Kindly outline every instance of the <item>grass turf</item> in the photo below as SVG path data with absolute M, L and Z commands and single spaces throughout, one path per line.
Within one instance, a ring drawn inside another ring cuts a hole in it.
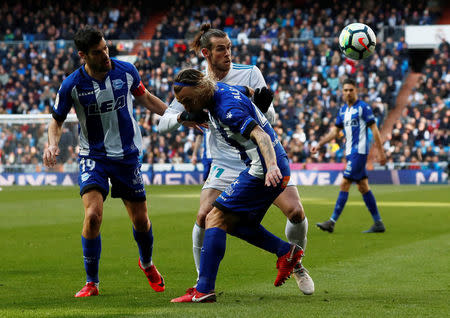
M 214 304 L 172 304 L 169 300 L 184 293 L 185 289 L 192 286 L 196 277 L 192 257 L 191 234 L 199 199 L 200 186 L 153 186 L 147 189 L 155 240 L 154 261 L 166 281 L 166 291 L 162 294 L 153 292 L 138 267 L 138 251 L 132 235 L 131 225 L 121 200 L 107 198 L 102 227 L 103 250 L 100 265 L 100 296 L 81 299 L 74 298 L 73 294 L 83 286 L 85 278 L 80 241 L 83 212 L 77 188 L 71 187 L 5 187 L 0 193 L 0 317 L 277 317 L 445 317 L 450 313 L 450 253 L 450 205 L 449 186 L 372 186 L 387 231 L 383 234 L 361 234 L 373 223 L 356 188 L 352 187 L 347 204 L 333 234 L 322 232 L 314 225 L 330 217 L 339 187 L 301 187 L 300 192 L 309 222 L 308 244 L 304 263 L 316 283 L 316 293 L 310 297 L 302 295 L 292 277 L 283 287 L 274 288 L 273 283 L 276 273 L 274 256 L 232 237 L 227 238 L 227 251 L 220 268 L 216 287 L 218 302 Z M 263 222 L 266 227 L 284 239 L 285 219 L 276 207 L 271 207 Z

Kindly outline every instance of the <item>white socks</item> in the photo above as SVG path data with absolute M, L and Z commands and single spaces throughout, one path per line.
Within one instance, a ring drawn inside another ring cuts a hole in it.
M 306 248 L 307 241 L 308 221 L 306 217 L 306 215 L 304 219 L 302 222 L 298 223 L 293 223 L 288 219 L 286 223 L 285 232 L 285 234 L 289 242 L 294 243 L 300 246 L 305 250 Z
M 198 274 L 199 274 L 200 264 L 201 250 L 202 248 L 205 231 L 205 229 L 200 227 L 197 223 L 195 223 L 193 228 L 192 235 L 193 249 L 193 253 L 196 269 Z

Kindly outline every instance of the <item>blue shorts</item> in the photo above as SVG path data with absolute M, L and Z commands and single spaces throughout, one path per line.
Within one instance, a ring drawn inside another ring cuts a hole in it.
M 224 212 L 238 214 L 242 221 L 254 224 L 259 224 L 270 206 L 273 202 L 286 187 L 290 178 L 290 172 L 288 160 L 283 157 L 282 160 L 278 160 L 278 165 L 284 179 L 276 187 L 264 185 L 265 180 L 253 176 L 248 173 L 249 168 L 242 171 L 239 175 L 219 196 L 212 205 Z
M 79 172 L 78 181 L 80 188 L 80 194 L 81 196 L 91 190 L 95 189 L 101 192 L 105 201 L 109 191 L 109 180 L 111 183 L 111 197 L 116 198 L 122 198 L 131 201 L 146 201 L 146 194 L 139 162 L 138 157 L 133 157 L 126 159 L 118 160 L 105 158 L 105 159 L 94 158 L 87 156 L 79 156 Z
M 367 177 L 366 163 L 367 161 L 367 155 L 361 154 L 353 154 L 346 156 L 347 161 L 346 168 L 344 172 L 343 177 L 349 180 L 354 181 L 359 181 Z

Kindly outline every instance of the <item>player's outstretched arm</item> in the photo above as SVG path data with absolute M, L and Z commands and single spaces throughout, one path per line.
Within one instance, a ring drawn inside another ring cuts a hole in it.
M 383 165 L 386 163 L 386 158 L 382 145 L 380 133 L 376 124 L 377 123 L 374 123 L 368 127 L 372 130 L 372 133 L 374 138 L 374 142 L 378 152 L 378 159 L 380 164 Z
M 330 129 L 329 133 L 322 138 L 320 140 L 317 145 L 312 147 L 310 151 L 311 151 L 311 154 L 314 154 L 318 152 L 321 147 L 333 139 L 337 138 L 339 134 L 340 128 L 336 126 L 334 126 Z
M 45 166 L 49 167 L 53 167 L 56 163 L 56 156 L 58 156 L 60 151 L 58 146 L 61 136 L 62 132 L 62 128 L 63 122 L 56 121 L 54 118 L 52 118 L 48 128 L 48 147 L 44 150 L 43 157 L 43 161 Z
M 167 105 L 157 97 L 152 94 L 147 90 L 145 90 L 145 93 L 139 96 L 135 97 L 138 103 L 139 103 L 145 107 L 152 112 L 156 113 L 162 116 L 167 108 Z
M 178 116 L 185 110 L 184 106 L 175 99 L 174 99 L 166 110 L 165 112 L 160 119 L 158 125 L 158 129 L 159 133 L 166 133 L 174 131 L 179 128 L 181 124 L 178 120 Z
M 186 121 L 184 117 L 185 110 L 184 106 L 175 99 L 174 99 L 164 113 L 160 120 L 158 124 L 158 129 L 159 133 L 166 133 L 174 131 L 178 129 L 182 125 L 188 127 L 192 127 L 197 129 L 201 131 L 200 126 L 207 128 L 207 124 L 201 124 L 201 126 L 198 122 L 192 121 Z
M 276 155 L 273 146 L 272 142 L 269 135 L 257 125 L 253 129 L 250 134 L 251 139 L 256 142 L 263 157 L 267 168 L 265 179 L 265 186 L 276 186 L 279 184 L 283 177 L 277 165 Z

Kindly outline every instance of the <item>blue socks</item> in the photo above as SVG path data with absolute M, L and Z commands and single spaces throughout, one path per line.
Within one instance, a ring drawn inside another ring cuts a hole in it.
M 92 239 L 87 239 L 82 236 L 82 243 L 84 262 L 85 269 L 87 277 L 86 281 L 89 282 L 99 283 L 98 273 L 99 267 L 99 263 L 101 251 L 101 238 L 100 233 L 96 238 Z
M 133 235 L 138 246 L 139 250 L 141 264 L 147 264 L 151 263 L 153 247 L 153 243 L 152 224 L 148 232 L 138 232 L 133 228 Z
M 381 220 L 381 216 L 380 215 L 377 207 L 376 200 L 370 189 L 368 192 L 363 195 L 363 199 L 367 207 L 371 214 L 374 221 L 376 222 Z
M 268 231 L 260 224 L 257 226 L 242 226 L 235 229 L 231 235 L 238 237 L 248 242 L 253 245 L 263 249 L 271 253 L 275 254 L 279 257 L 287 253 L 290 249 L 290 244 L 282 240 Z
M 204 237 L 203 247 L 201 251 L 199 280 L 196 288 L 199 292 L 206 293 L 213 291 L 215 287 L 215 283 L 219 265 L 224 256 L 226 247 L 226 232 L 218 227 L 206 229 Z
M 92 239 L 87 239 L 82 236 L 82 243 L 84 263 L 87 278 L 86 281 L 91 282 L 98 283 L 99 281 L 98 275 L 99 267 L 99 263 L 101 251 L 101 237 L 99 234 L 96 238 Z M 153 246 L 153 241 L 152 226 L 148 232 L 138 232 L 133 229 L 133 234 L 139 248 L 141 263 L 150 263 L 151 261 Z
M 206 293 L 213 291 L 215 287 L 215 283 L 219 265 L 224 256 L 226 247 L 226 232 L 219 228 L 210 228 L 205 231 L 203 246 L 201 254 L 199 279 L 196 287 L 199 292 Z M 242 226 L 237 228 L 232 234 L 258 247 L 275 254 L 279 257 L 289 252 L 290 248 L 290 244 L 282 240 L 265 229 L 261 224 L 257 226 Z
M 337 221 L 343 210 L 345 206 L 346 202 L 348 198 L 349 193 L 348 192 L 340 191 L 335 205 L 335 208 L 332 215 L 331 220 L 335 222 Z

